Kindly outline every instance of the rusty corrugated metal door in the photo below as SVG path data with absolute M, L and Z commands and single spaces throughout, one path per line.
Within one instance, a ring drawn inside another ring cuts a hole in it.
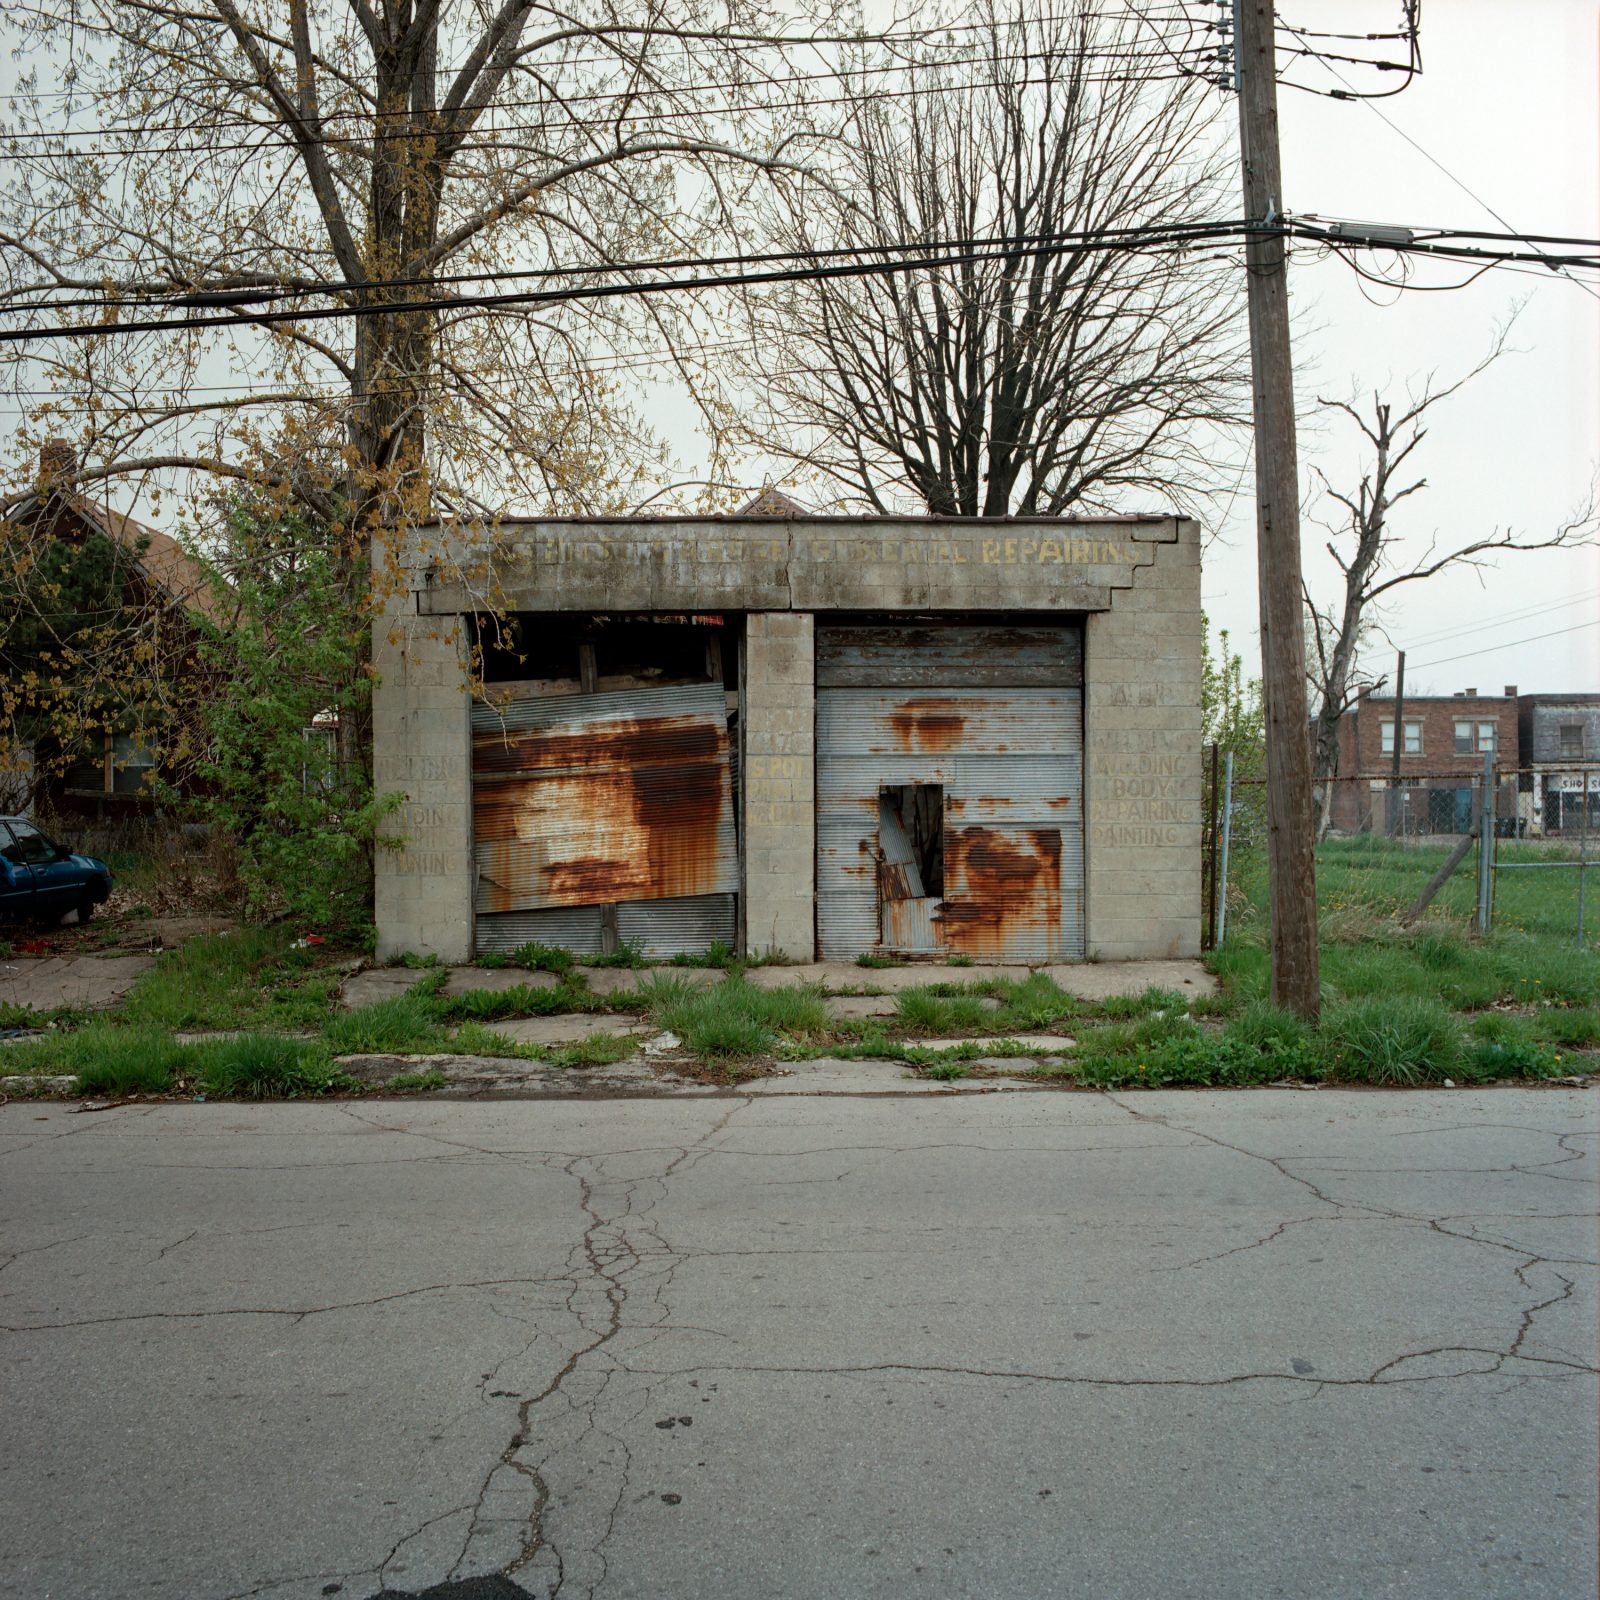
M 918 926 L 916 948 L 925 948 L 921 907 L 884 907 L 879 800 L 886 789 L 937 784 L 943 788 L 943 894 L 932 916 L 934 947 L 991 960 L 1030 961 L 1082 959 L 1084 951 L 1084 905 L 1081 628 L 1073 624 L 1020 628 L 920 625 L 825 628 L 818 631 L 818 874 L 819 940 L 824 958 L 847 958 L 884 943 L 885 927 Z
M 616 906 L 618 936 L 641 943 L 649 954 L 677 954 L 684 938 L 712 928 L 709 938 L 732 939 L 738 878 L 725 693 L 720 684 L 708 683 L 585 695 L 526 698 L 501 707 L 475 705 L 472 712 L 474 799 L 479 944 L 492 949 L 517 932 L 538 926 L 533 914 Z M 591 916 L 544 917 L 589 948 Z M 502 930 L 493 919 L 514 917 Z

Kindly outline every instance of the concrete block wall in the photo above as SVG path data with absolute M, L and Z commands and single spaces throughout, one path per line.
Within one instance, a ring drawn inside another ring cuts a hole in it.
M 398 841 L 398 847 L 377 849 L 375 862 L 375 907 L 380 961 L 415 952 L 460 964 L 473 958 L 473 863 L 469 678 L 465 628 L 460 617 L 417 617 L 410 594 L 395 596 L 375 623 L 373 712 L 377 794 L 404 796 L 401 807 L 384 822 L 380 833 Z
M 810 613 L 754 612 L 747 616 L 744 656 L 742 799 L 745 887 L 745 944 L 751 954 L 777 952 L 797 962 L 810 962 L 815 952 L 815 621 Z
M 1090 613 L 1086 622 L 1085 661 L 1086 953 L 1090 959 L 1179 957 L 1199 954 L 1201 926 L 1202 741 L 1200 723 L 1201 604 L 1198 524 L 1184 520 L 1174 541 L 1153 545 L 1154 561 L 1136 570 L 1131 590 L 1112 593 L 1110 610 Z

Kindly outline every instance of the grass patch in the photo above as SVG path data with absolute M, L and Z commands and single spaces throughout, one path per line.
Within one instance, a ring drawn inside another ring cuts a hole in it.
M 697 988 L 681 978 L 659 974 L 636 991 L 636 997 L 657 1025 L 673 1033 L 694 1053 L 720 1059 L 737 1059 L 772 1053 L 778 1045 L 780 1033 L 800 1037 L 826 1034 L 831 1024 L 821 994 L 809 985 L 763 990 L 740 977 L 731 977 L 709 988 Z
M 171 1030 L 283 1028 L 318 1028 L 326 1019 L 343 975 L 335 966 L 320 964 L 316 950 L 294 948 L 289 929 L 244 927 L 231 933 L 199 936 L 160 956 L 154 967 L 134 984 L 120 1010 L 119 1019 L 135 1026 Z
M 587 955 L 582 958 L 582 965 L 593 968 L 640 968 L 647 964 L 642 948 L 636 943 L 621 941 L 614 950 L 601 954 Z
M 205 1093 L 255 1099 L 292 1098 L 325 1093 L 346 1083 L 345 1076 L 333 1068 L 324 1049 L 317 1043 L 271 1035 L 244 1035 L 236 1038 L 203 1042 L 191 1047 L 195 1086 Z
M 1131 1018 L 1161 1013 L 1188 1014 L 1188 999 L 1178 991 L 1151 986 L 1137 994 L 1129 996 L 1120 995 L 1108 997 L 1100 1003 L 1100 1014 L 1112 1018 Z
M 1044 973 L 1033 973 L 1021 981 L 1004 980 L 993 986 L 992 992 L 1001 1002 L 1001 1013 L 1006 1025 L 1028 1031 L 1045 1029 L 1082 1014 L 1084 1008 L 1081 1002 L 1064 991 Z
M 1320 1030 L 1327 1045 L 1332 1073 L 1346 1081 L 1401 1085 L 1439 1081 L 1459 1075 L 1463 1060 L 1460 1022 L 1439 1000 L 1415 996 L 1395 995 L 1350 1001 L 1328 1008 Z
M 402 1074 L 383 1084 L 379 1092 L 386 1094 L 420 1094 L 444 1088 L 448 1081 L 444 1073 L 436 1069 L 420 1073 Z
M 859 968 L 882 969 L 897 967 L 903 964 L 890 956 L 870 951 L 863 951 L 855 959 L 855 963 Z
M 357 1054 L 420 1053 L 450 1049 L 450 1039 L 437 1020 L 438 1002 L 413 990 L 326 1019 L 322 1039 L 332 1055 Z
M 941 993 L 930 987 L 917 987 L 902 991 L 896 997 L 896 1021 L 908 1032 L 924 1035 L 976 1033 L 993 1027 L 997 1015 L 993 1007 L 987 1005 L 976 995 Z M 948 991 L 953 986 L 938 986 Z
M 1540 1040 L 1573 1048 L 1585 1049 L 1600 1046 L 1600 1008 L 1585 1007 L 1569 1009 L 1552 1008 L 1540 1011 L 1533 1022 L 1535 1036 Z
M 505 990 L 471 990 L 439 1000 L 432 1009 L 434 1015 L 443 1022 L 483 1022 L 505 1018 L 548 1015 L 583 1007 L 589 997 L 565 985 L 546 987 L 520 984 Z
M 507 954 L 498 963 L 492 963 L 489 957 L 480 958 L 479 965 L 517 966 L 531 970 L 541 970 L 559 974 L 569 972 L 574 965 L 575 957 L 563 948 L 530 940 Z
M 733 948 L 720 939 L 712 943 L 705 951 L 697 954 L 679 953 L 671 958 L 671 965 L 686 968 L 719 969 L 730 972 L 740 969 L 745 965 Z

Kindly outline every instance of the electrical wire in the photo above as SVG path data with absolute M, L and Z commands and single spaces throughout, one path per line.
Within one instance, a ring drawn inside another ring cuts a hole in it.
M 1501 650 L 1514 648 L 1524 644 L 1533 643 L 1600 626 L 1600 618 L 1569 627 L 1481 648 L 1451 656 L 1414 664 L 1408 663 L 1408 671 L 1417 671 Z
M 1135 237 L 1084 236 L 1074 241 L 1020 245 L 1004 240 L 987 241 L 983 248 L 927 256 L 928 245 L 867 246 L 847 252 L 853 255 L 889 254 L 896 251 L 922 252 L 905 259 L 812 266 L 755 273 L 737 273 L 640 283 L 615 283 L 489 295 L 420 298 L 401 302 L 229 313 L 216 316 L 106 323 L 93 326 L 57 325 L 0 330 L 0 344 L 43 338 L 155 332 L 175 332 L 377 315 L 408 315 L 420 312 L 513 307 L 833 278 L 880 276 L 1008 258 L 1118 250 L 1138 253 L 1168 244 L 1185 245 L 1212 239 L 1243 237 L 1248 227 L 1231 222 L 1152 229 Z M 549 275 L 587 275 L 599 271 L 642 270 L 620 266 L 553 270 Z M 55 303 L 52 310 L 75 309 L 66 303 Z

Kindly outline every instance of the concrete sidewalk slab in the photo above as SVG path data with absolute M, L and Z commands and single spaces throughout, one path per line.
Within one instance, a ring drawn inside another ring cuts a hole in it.
M 1049 1053 L 1076 1048 L 1077 1040 L 1067 1035 L 1019 1033 L 1015 1034 L 982 1037 L 909 1040 L 905 1042 L 927 1050 L 948 1050 L 971 1045 L 978 1048 L 991 1048 L 1001 1044 L 1015 1043 L 1036 1048 L 1042 1052 Z
M 153 955 L 125 955 L 121 956 L 79 956 L 15 959 L 0 964 L 0 1003 L 27 1006 L 42 1011 L 64 1008 L 91 1010 L 105 1009 L 120 1002 L 138 979 L 156 963 Z
M 634 968 L 578 968 L 579 972 L 587 980 L 590 993 L 603 997 L 628 993 L 658 977 L 681 979 L 696 988 L 708 988 L 722 981 L 726 975 L 721 969 L 666 966 Z
M 405 993 L 425 976 L 422 971 L 408 968 L 371 968 L 354 973 L 346 981 L 341 990 L 340 1003 L 346 1009 L 358 1009 Z
M 628 1018 L 610 1014 L 580 1013 L 564 1013 L 545 1016 L 495 1021 L 484 1025 L 491 1031 L 513 1042 L 525 1044 L 556 1045 L 577 1042 L 599 1035 L 634 1037 L 651 1031 Z
M 441 991 L 447 996 L 454 997 L 475 992 L 501 993 L 520 988 L 539 990 L 557 988 L 561 980 L 557 974 L 542 969 L 461 967 L 452 969 Z

